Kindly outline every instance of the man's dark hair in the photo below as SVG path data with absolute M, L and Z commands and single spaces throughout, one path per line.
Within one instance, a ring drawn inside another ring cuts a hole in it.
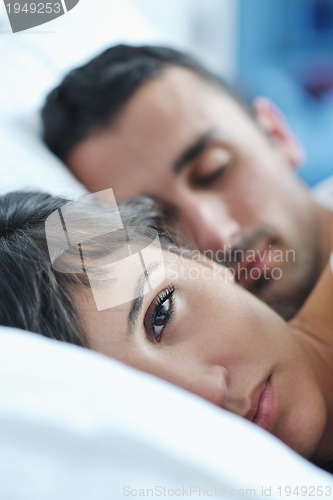
M 86 346 L 85 328 L 81 321 L 75 305 L 74 291 L 90 285 L 86 274 L 57 272 L 51 264 L 45 228 L 45 221 L 50 215 L 68 202 L 68 200 L 43 193 L 17 191 L 0 196 L 0 325 L 14 327 L 41 334 L 47 337 L 79 345 Z M 159 205 L 149 198 L 141 198 L 120 205 L 119 210 L 124 227 L 134 234 L 149 235 L 150 230 L 159 231 L 161 244 L 166 247 L 175 242 L 167 231 L 161 234 L 164 216 L 159 209 Z M 105 205 L 99 205 L 87 214 L 80 212 L 80 216 L 94 217 L 94 224 L 104 230 L 110 223 L 110 212 Z M 124 241 L 118 237 L 116 234 L 107 241 L 107 246 L 103 242 L 102 249 L 105 256 L 105 247 L 110 255 L 120 249 Z M 99 249 L 98 244 L 92 243 L 91 255 Z
M 49 94 L 42 110 L 43 139 L 54 154 L 64 160 L 75 146 L 92 134 L 109 126 L 114 123 L 122 109 L 133 95 L 145 82 L 157 78 L 168 68 L 174 66 L 189 69 L 202 78 L 219 87 L 239 103 L 246 111 L 250 112 L 249 106 L 237 95 L 233 92 L 225 81 L 209 71 L 191 56 L 171 48 L 156 46 L 137 46 L 119 45 L 110 48 L 84 65 L 70 72 L 64 79 L 58 87 Z

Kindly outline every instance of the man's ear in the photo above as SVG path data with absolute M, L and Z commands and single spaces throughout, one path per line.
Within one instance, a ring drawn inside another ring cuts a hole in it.
M 258 123 L 266 134 L 270 137 L 274 144 L 279 147 L 286 158 L 291 167 L 294 169 L 302 165 L 305 159 L 305 155 L 303 147 L 296 137 L 291 131 L 283 114 L 268 98 L 262 97 L 258 97 L 253 102 L 253 109 Z

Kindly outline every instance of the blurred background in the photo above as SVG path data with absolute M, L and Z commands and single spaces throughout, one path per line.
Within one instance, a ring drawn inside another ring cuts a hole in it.
M 257 95 L 265 95 L 273 100 L 287 117 L 292 128 L 305 146 L 307 161 L 298 174 L 311 186 L 333 174 L 333 0 L 135 0 L 135 4 L 169 44 L 185 49 L 203 60 L 210 68 L 237 85 L 246 97 L 251 98 Z

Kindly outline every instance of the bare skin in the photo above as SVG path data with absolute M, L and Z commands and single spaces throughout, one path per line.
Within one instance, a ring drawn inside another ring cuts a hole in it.
M 77 307 L 86 327 L 88 347 L 136 368 L 159 377 L 185 389 L 228 411 L 253 422 L 273 434 L 303 456 L 319 464 L 325 464 L 333 459 L 333 307 L 333 276 L 328 266 L 307 303 L 293 320 L 287 323 L 261 301 L 235 283 L 229 271 L 206 259 L 195 261 L 165 252 L 164 257 L 165 276 L 143 296 L 141 306 L 134 301 L 98 312 L 89 288 L 76 293 Z M 117 294 L 124 282 L 123 272 L 113 268 L 112 289 L 105 288 L 105 294 Z M 126 286 L 135 289 L 137 279 L 130 283 L 127 278 Z M 159 264 L 151 274 L 162 272 Z M 156 258 L 152 252 L 151 263 Z M 132 310 L 137 310 L 134 319 Z
M 112 187 L 118 202 L 140 195 L 149 195 L 172 205 L 178 214 L 178 228 L 184 237 L 195 242 L 199 249 L 210 252 L 210 256 L 234 269 L 237 281 L 288 319 L 301 306 L 313 287 L 328 259 L 330 246 L 327 237 L 333 218 L 333 213 L 315 203 L 308 190 L 295 178 L 294 171 L 303 160 L 303 151 L 276 109 L 267 99 L 258 99 L 254 106 L 258 124 L 253 121 L 237 103 L 224 92 L 185 69 L 169 68 L 160 77 L 146 83 L 133 95 L 112 126 L 90 136 L 75 148 L 66 160 L 74 174 L 93 192 Z M 271 278 L 275 269 L 283 275 L 277 280 Z M 249 259 L 249 250 L 257 252 L 255 261 Z M 236 258 L 236 250 L 242 250 Z

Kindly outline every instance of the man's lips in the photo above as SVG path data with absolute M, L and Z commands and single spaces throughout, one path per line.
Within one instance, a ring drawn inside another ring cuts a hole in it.
M 233 265 L 235 273 L 235 278 L 237 283 L 246 288 L 256 287 L 257 284 L 262 283 L 263 280 L 268 281 L 270 277 L 270 259 L 271 247 L 269 245 L 255 250 L 247 251 L 243 260 Z M 245 256 L 247 252 L 249 255 Z
M 244 417 L 264 429 L 269 430 L 273 422 L 274 418 L 275 411 L 274 397 L 274 393 L 271 381 L 271 375 L 265 380 L 256 387 L 251 396 L 251 407 Z

